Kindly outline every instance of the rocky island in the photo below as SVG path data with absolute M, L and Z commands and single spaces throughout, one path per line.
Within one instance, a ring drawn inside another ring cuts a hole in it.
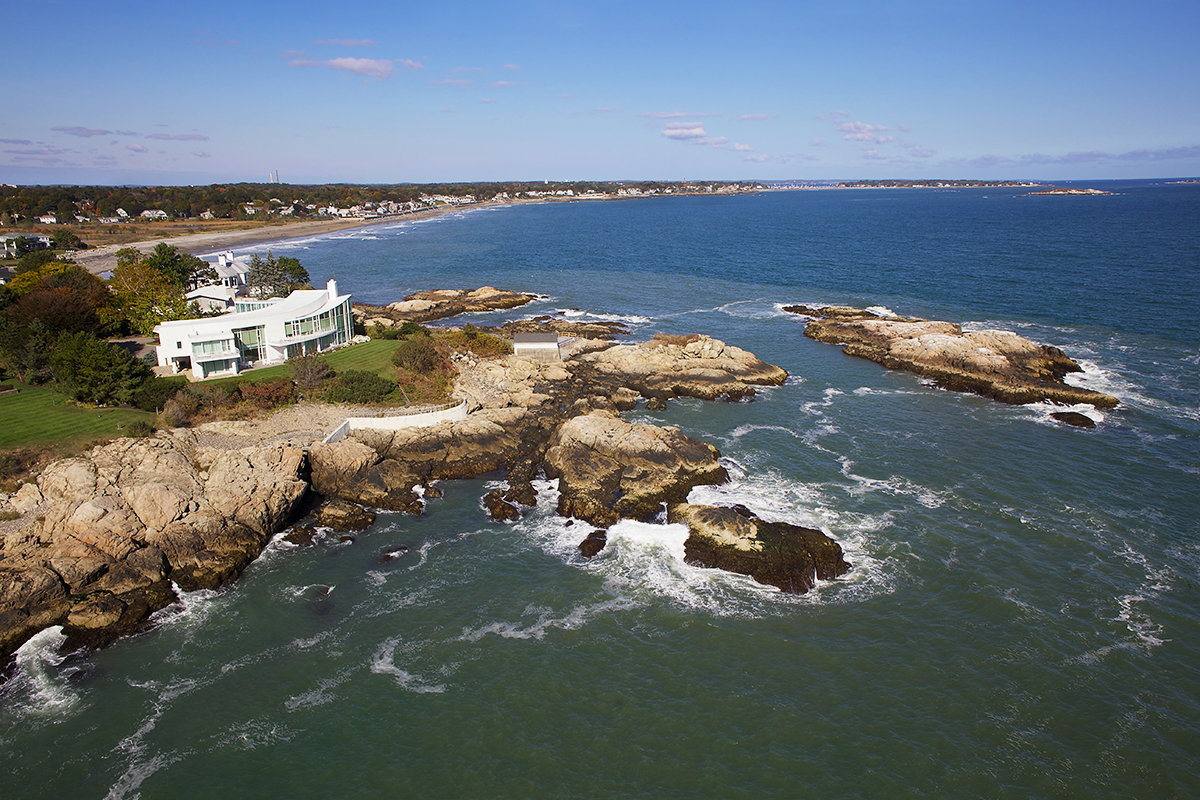
M 581 534 L 581 554 L 592 558 L 605 547 L 605 529 L 623 519 L 651 521 L 667 510 L 667 520 L 689 526 L 686 554 L 690 563 L 734 571 L 789 592 L 802 592 L 849 569 L 836 542 L 820 531 L 757 518 L 746 509 L 688 505 L 691 488 L 728 480 L 717 449 L 672 427 L 627 422 L 619 416 L 642 401 L 658 407 L 676 397 L 737 400 L 754 396 L 756 387 L 782 384 L 788 374 L 746 351 L 704 335 L 658 336 L 646 342 L 622 345 L 600 338 L 577 338 L 564 348 L 562 361 L 536 361 L 511 355 L 488 359 L 460 356 L 454 391 L 470 408 L 466 419 L 420 428 L 362 431 L 332 444 L 321 441 L 344 410 L 304 403 L 260 420 L 208 423 L 195 430 L 169 428 L 144 439 L 121 439 L 52 465 L 6 502 L 24 516 L 0 529 L 0 654 L 7 655 L 40 629 L 61 624 L 72 642 L 99 646 L 138 629 L 153 612 L 177 600 L 174 592 L 216 587 L 235 578 L 276 533 L 298 523 L 290 537 L 299 544 L 312 540 L 313 527 L 360 528 L 372 523 L 375 508 L 422 514 L 425 500 L 442 491 L 432 482 L 502 472 L 507 486 L 482 498 L 488 513 L 498 521 L 517 519 L 538 499 L 532 482 L 540 473 L 559 480 L 558 514 L 590 523 Z M 496 302 L 510 302 L 498 289 L 444 295 L 455 309 L 486 295 Z M 431 312 L 432 308 L 391 309 L 397 315 Z
M 1119 403 L 1114 396 L 1066 384 L 1064 376 L 1083 371 L 1079 364 L 1051 345 L 1040 345 L 1008 331 L 964 331 L 957 323 L 898 317 L 883 317 L 866 310 L 848 307 L 785 306 L 783 310 L 810 318 L 804 335 L 819 341 L 844 345 L 846 354 L 865 358 L 891 369 L 901 369 L 930 378 L 941 388 L 978 394 L 1009 404 L 1027 404 L 1046 400 L 1066 404 L 1089 404 L 1097 408 L 1113 408 Z M 1084 424 L 1070 418 L 1061 420 L 1073 424 Z

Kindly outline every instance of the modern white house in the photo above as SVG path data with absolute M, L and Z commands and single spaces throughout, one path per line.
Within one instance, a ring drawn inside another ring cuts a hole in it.
M 354 334 L 350 295 L 339 295 L 336 281 L 330 280 L 324 289 L 295 290 L 287 298 L 254 299 L 240 298 L 235 301 L 235 311 L 217 317 L 163 322 L 153 329 L 158 336 L 157 356 L 159 367 L 170 367 L 177 373 L 188 369 L 196 379 L 234 375 L 250 365 L 283 361 L 296 356 L 317 353 L 349 342 Z

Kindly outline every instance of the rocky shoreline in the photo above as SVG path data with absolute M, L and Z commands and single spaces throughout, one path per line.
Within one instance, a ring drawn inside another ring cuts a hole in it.
M 792 593 L 808 591 L 818 579 L 832 579 L 849 569 L 836 542 L 821 532 L 755 518 L 746 510 L 687 505 L 691 488 L 728 480 L 717 449 L 672 427 L 629 423 L 619 416 L 642 402 L 656 408 L 677 397 L 735 400 L 753 397 L 756 386 L 780 385 L 788 374 L 743 350 L 707 336 L 658 336 L 647 342 L 626 345 L 584 336 L 566 345 L 563 362 L 537 362 L 514 356 L 459 360 L 455 394 L 468 400 L 468 418 L 424 428 L 361 432 L 334 444 L 323 444 L 304 413 L 292 428 L 246 445 L 255 423 L 209 423 L 211 431 L 163 430 L 146 439 L 121 439 L 52 465 L 9 502 L 25 514 L 17 523 L 4 523 L 0 564 L 0 657 L 8 655 L 39 630 L 60 624 L 74 645 L 100 646 L 141 628 L 152 613 L 176 601 L 176 592 L 218 587 L 237 577 L 276 533 L 293 525 L 292 542 L 311 543 L 316 525 L 345 530 L 369 526 L 377 508 L 422 514 L 425 499 L 439 495 L 438 481 L 503 472 L 508 488 L 488 493 L 483 504 L 495 521 L 517 520 L 538 499 L 532 481 L 541 474 L 559 481 L 558 513 L 595 526 L 580 542 L 581 553 L 592 558 L 604 548 L 606 528 L 623 519 L 651 521 L 667 509 L 669 520 L 689 525 L 688 562 L 738 572 Z M 454 310 L 474 301 L 524 303 L 535 297 L 486 288 L 472 292 L 442 292 L 403 300 L 434 305 L 392 310 L 395 314 L 428 313 L 441 304 Z M 589 334 L 611 335 L 621 330 L 604 327 Z
M 1055 346 L 1037 344 L 1008 331 L 964 331 L 958 323 L 899 317 L 883 317 L 866 310 L 839 306 L 828 307 L 786 306 L 783 310 L 809 318 L 804 332 L 809 339 L 843 345 L 845 354 L 865 358 L 890 369 L 901 369 L 932 379 L 939 388 L 977 394 L 1010 404 L 1024 404 L 1047 401 L 1069 405 L 1086 404 L 1098 408 L 1114 408 L 1119 401 L 1110 395 L 1070 385 L 1063 378 L 1069 374 L 1082 372 L 1082 368 Z M 1070 425 L 1090 426 L 1091 419 L 1073 412 L 1062 412 L 1056 417 Z

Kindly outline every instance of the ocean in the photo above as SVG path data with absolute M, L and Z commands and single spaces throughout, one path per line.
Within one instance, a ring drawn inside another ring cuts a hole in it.
M 693 491 L 694 502 L 744 504 L 764 518 L 818 527 L 842 543 L 852 571 L 802 596 L 784 595 L 749 579 L 685 564 L 680 526 L 623 522 L 610 530 L 608 548 L 589 562 L 575 549 L 587 528 L 555 517 L 555 484 L 541 481 L 539 506 L 515 525 L 489 522 L 479 500 L 502 476 L 446 483 L 420 518 L 386 512 L 355 540 L 295 549 L 278 540 L 226 590 L 188 594 L 144 633 L 96 653 L 62 656 L 53 628 L 23 647 L 15 674 L 0 690 L 0 762 L 4 798 L 409 797 L 432 798 L 734 798 L 793 797 L 1099 798 L 1200 797 L 1200 186 L 1147 181 L 1092 183 L 1112 196 L 1026 196 L 1028 189 L 835 190 L 514 206 L 383 225 L 273 246 L 366 303 L 388 303 L 417 290 L 491 285 L 544 296 L 528 307 L 469 317 L 476 325 L 540 314 L 624 321 L 637 341 L 658 333 L 707 333 L 787 369 L 791 378 L 748 402 L 671 401 L 665 411 L 629 411 L 627 419 L 673 425 L 720 448 L 731 482 Z M 1054 422 L 1049 404 L 1016 407 L 943 390 L 803 337 L 804 321 L 780 306 L 843 304 L 1009 331 L 1062 348 L 1085 368 L 1069 380 L 1119 397 L 1116 410 L 1080 408 L 1099 424 L 1090 431 Z M 390 562 L 383 553 L 403 543 L 409 552 Z

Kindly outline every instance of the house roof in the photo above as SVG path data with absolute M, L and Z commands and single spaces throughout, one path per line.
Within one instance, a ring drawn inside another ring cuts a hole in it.
M 552 345 L 557 346 L 558 342 L 558 337 L 557 333 L 516 333 L 514 336 L 514 344 L 522 344 L 543 345 L 547 346 Z

